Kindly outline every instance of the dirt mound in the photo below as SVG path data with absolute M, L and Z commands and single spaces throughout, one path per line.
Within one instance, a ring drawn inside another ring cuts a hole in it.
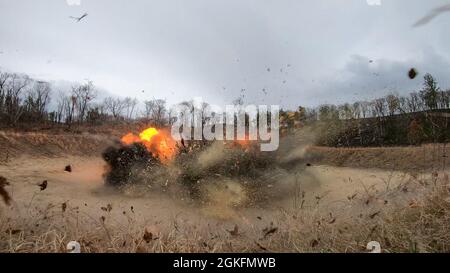
M 110 147 L 105 150 L 102 155 L 107 164 L 108 164 L 109 170 L 105 175 L 105 182 L 110 185 L 117 186 L 123 186 L 132 183 L 136 183 L 140 180 L 145 179 L 145 177 L 151 177 L 153 167 L 161 166 L 161 162 L 150 153 L 149 153 L 144 145 L 139 143 L 136 143 L 129 146 Z
M 6 162 L 11 159 L 18 156 L 38 156 L 51 157 L 67 155 L 85 155 L 87 156 L 98 155 L 114 142 L 114 138 L 106 136 L 86 134 L 63 134 L 57 135 L 53 134 L 31 133 L 24 133 L 0 132 L 0 162 Z
M 320 147 L 314 146 L 306 148 L 305 152 L 312 163 L 343 167 L 370 168 L 376 168 L 390 170 L 417 171 L 420 170 L 447 169 L 450 164 L 449 155 L 450 157 L 450 147 L 440 144 L 434 145 L 425 145 L 418 147 L 413 146 L 409 147 L 388 147 L 366 148 L 340 148 Z

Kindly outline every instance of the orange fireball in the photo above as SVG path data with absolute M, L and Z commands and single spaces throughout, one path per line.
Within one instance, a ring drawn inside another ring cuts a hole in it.
M 167 163 L 171 161 L 175 157 L 176 153 L 176 142 L 169 134 L 162 130 L 159 130 L 155 128 L 148 128 L 143 131 L 138 136 L 132 133 L 130 133 L 122 137 L 121 140 L 124 145 L 130 145 L 134 143 L 142 143 L 152 155 L 159 158 L 163 163 Z

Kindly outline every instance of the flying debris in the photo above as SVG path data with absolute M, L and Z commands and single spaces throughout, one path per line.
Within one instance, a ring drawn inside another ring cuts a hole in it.
M 418 74 L 417 70 L 415 68 L 411 68 L 408 73 L 408 75 L 410 79 L 414 79 Z
M 448 4 L 434 9 L 430 11 L 427 15 L 418 21 L 412 26 L 415 27 L 419 27 L 429 23 L 431 21 L 436 17 L 440 15 L 445 12 L 449 12 L 450 10 L 450 4 Z
M 9 205 L 12 199 L 8 192 L 4 189 L 5 187 L 10 185 L 6 178 L 0 176 L 0 196 L 2 196 L 3 200 L 6 205 Z
M 67 165 L 65 168 L 65 172 L 72 172 L 72 168 L 71 165 Z
M 81 17 L 76 17 L 70 16 L 70 18 L 76 20 L 78 22 L 79 22 L 83 19 L 88 16 L 88 13 L 84 13 Z
M 48 182 L 49 181 L 45 180 L 40 184 L 37 186 L 39 186 L 41 191 L 44 191 L 46 188 L 47 190 Z

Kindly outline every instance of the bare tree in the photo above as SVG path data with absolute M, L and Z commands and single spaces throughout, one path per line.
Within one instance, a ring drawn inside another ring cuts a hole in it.
M 135 98 L 133 99 L 129 97 L 127 97 L 124 99 L 124 103 L 126 115 L 126 119 L 129 120 L 133 119 L 135 112 L 136 107 L 138 104 L 138 100 Z
M 65 92 L 59 91 L 57 96 L 56 109 L 56 122 L 59 123 L 63 122 L 65 120 L 66 116 L 66 109 L 68 97 Z
M 202 102 L 200 106 L 200 111 L 202 126 L 204 126 L 211 118 L 211 117 L 208 112 L 208 110 L 210 106 L 208 103 L 204 102 Z
M 374 116 L 379 117 L 384 117 L 386 114 L 386 108 L 387 110 L 386 103 L 386 99 L 384 98 L 379 98 L 381 99 L 376 99 L 372 102 L 373 106 Z
M 15 125 L 20 118 L 23 113 L 24 108 L 21 106 L 22 98 L 22 94 L 29 85 L 32 80 L 26 75 L 12 74 L 8 80 L 6 84 L 6 92 L 4 102 L 5 113 L 8 121 L 11 125 Z
M 126 106 L 125 101 L 121 99 L 118 97 L 108 97 L 106 98 L 105 98 L 103 103 L 106 110 L 106 111 L 112 115 L 114 119 L 118 120 L 121 117 Z
M 72 87 L 72 94 L 76 99 L 76 109 L 78 113 L 78 122 L 82 123 L 85 120 L 87 112 L 89 107 L 89 103 L 96 97 L 97 93 L 92 82 L 93 81 L 88 81 L 88 82 L 80 86 L 74 87 Z
M 38 81 L 34 83 L 34 84 L 32 89 L 28 92 L 28 95 L 25 101 L 25 105 L 24 106 L 27 114 L 30 121 L 45 121 L 47 117 L 46 118 L 47 112 L 47 106 L 50 101 L 51 86 L 48 82 Z
M 72 95 L 73 96 L 68 97 L 66 101 L 66 107 L 68 116 L 68 120 L 67 121 L 69 125 L 73 123 L 75 120 L 75 113 L 77 102 L 77 97 Z
M 156 126 L 164 126 L 166 122 L 166 111 L 167 113 L 166 105 L 166 101 L 161 99 L 152 99 L 154 100 L 149 100 L 144 102 L 145 104 L 145 116 L 147 119 L 152 121 Z
M 399 99 L 399 104 L 398 108 L 399 112 L 403 114 L 408 113 L 409 113 L 408 101 L 406 97 L 401 96 L 401 97 L 397 98 Z
M 447 104 L 446 109 L 450 109 L 450 89 L 446 90 L 448 91 L 445 91 L 447 100 Z
M 448 91 L 440 91 L 438 95 L 438 108 L 441 109 L 448 109 L 450 104 L 450 90 L 446 90 Z
M 171 125 L 177 120 L 178 116 L 177 111 L 176 113 L 176 108 L 174 107 L 170 107 L 170 109 L 168 111 L 168 121 L 169 125 Z
M 366 101 L 363 101 L 359 103 L 360 109 L 361 114 L 363 118 L 367 118 L 370 114 L 370 108 L 371 104 L 370 103 Z
M 6 72 L 0 72 L 0 119 L 1 119 L 4 113 L 5 109 L 5 102 L 7 90 L 6 91 L 6 86 L 11 76 L 11 74 Z
M 357 119 L 361 118 L 361 102 L 354 102 L 352 106 L 352 110 L 353 116 L 352 118 Z
M 407 102 L 408 108 L 410 112 L 416 112 L 420 110 L 421 108 L 420 104 L 420 100 L 419 96 L 416 92 L 412 92 L 412 94 L 411 92 L 408 99 L 407 97 Z
M 395 115 L 398 110 L 400 106 L 400 102 L 398 96 L 393 94 L 388 94 L 385 99 L 389 116 L 391 116 Z

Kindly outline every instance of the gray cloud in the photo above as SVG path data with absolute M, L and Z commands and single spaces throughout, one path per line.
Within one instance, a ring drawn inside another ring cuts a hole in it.
M 404 77 L 409 67 L 414 66 L 422 73 L 429 72 L 436 75 L 442 86 L 450 86 L 446 77 L 449 73 L 450 46 L 448 25 L 450 17 L 444 14 L 421 28 L 412 28 L 413 24 L 430 10 L 447 2 L 438 0 L 411 0 L 383 1 L 381 6 L 368 6 L 365 0 L 307 0 L 231 0 L 227 1 L 193 0 L 188 1 L 178 0 L 155 1 L 137 0 L 83 0 L 81 6 L 68 6 L 65 0 L 0 0 L 0 63 L 1 67 L 49 80 L 83 81 L 85 77 L 114 94 L 145 99 L 153 97 L 166 98 L 172 103 L 200 96 L 214 103 L 225 104 L 242 95 L 247 103 L 281 104 L 285 107 L 351 100 L 380 95 L 392 89 L 402 93 L 421 86 L 420 80 L 411 81 Z M 90 14 L 78 24 L 68 16 L 81 16 L 85 11 Z
M 317 101 L 321 103 L 348 102 L 359 100 L 370 100 L 391 93 L 395 93 L 405 95 L 411 92 L 421 90 L 423 83 L 423 76 L 428 73 L 432 74 L 442 88 L 446 89 L 450 87 L 450 80 L 448 76 L 450 64 L 450 60 L 439 54 L 431 48 L 421 54 L 422 57 L 404 61 L 394 61 L 387 59 L 374 60 L 367 57 L 357 55 L 353 55 L 343 69 L 336 72 L 337 78 L 323 82 L 321 86 L 309 91 L 308 94 L 315 94 L 310 101 Z M 419 74 L 415 79 L 411 80 L 408 76 L 408 71 L 412 68 L 416 69 Z

